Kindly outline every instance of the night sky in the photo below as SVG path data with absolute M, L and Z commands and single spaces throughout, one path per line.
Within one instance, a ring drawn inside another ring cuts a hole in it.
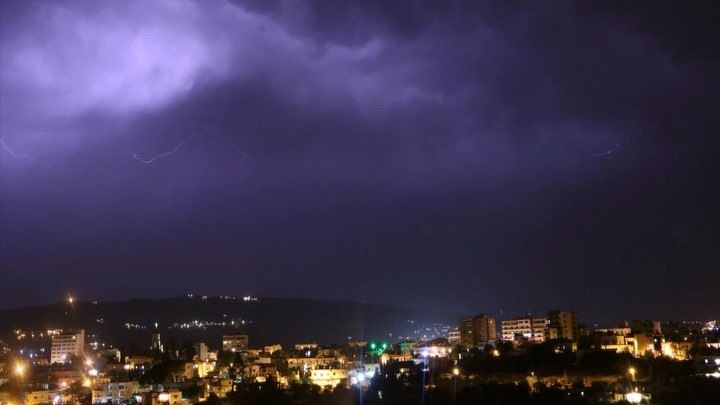
M 203 293 L 361 300 L 459 312 L 487 312 L 504 317 L 559 307 L 577 310 L 582 321 L 610 321 L 634 317 L 695 318 L 720 317 L 720 14 L 714 2 L 484 2 L 371 0 L 365 1 L 160 1 L 2 1 L 0 13 L 0 202 L 0 308 L 55 302 L 70 292 L 82 298 L 104 300 Z

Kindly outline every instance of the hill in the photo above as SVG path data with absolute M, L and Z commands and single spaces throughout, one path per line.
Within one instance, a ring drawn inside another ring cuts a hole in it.
M 459 315 L 400 307 L 344 301 L 326 301 L 292 298 L 251 298 L 186 296 L 178 298 L 158 299 L 136 299 L 112 302 L 82 301 L 0 311 L 0 339 L 12 343 L 14 330 L 34 331 L 38 332 L 50 329 L 85 329 L 87 335 L 95 335 L 92 339 L 120 346 L 136 345 L 147 346 L 156 324 L 164 339 L 186 342 L 205 341 L 212 349 L 220 346 L 221 334 L 248 333 L 252 347 L 273 343 L 289 344 L 313 341 L 323 344 L 340 343 L 349 339 L 385 339 L 394 341 L 404 337 L 417 337 L 419 333 L 434 334 L 438 324 L 456 325 Z

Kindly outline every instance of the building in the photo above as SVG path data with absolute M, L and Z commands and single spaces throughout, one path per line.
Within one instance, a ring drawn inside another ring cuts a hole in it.
M 502 333 L 502 341 L 525 341 L 535 343 L 540 343 L 546 340 L 546 330 L 548 323 L 548 319 L 544 317 L 534 317 L 529 315 L 525 317 L 519 317 L 509 320 L 502 321 L 501 333 Z
M 161 340 L 161 336 L 159 332 L 157 332 L 152 334 L 151 341 L 151 350 L 159 351 L 160 352 L 164 352 L 164 349 Z
M 92 403 L 124 403 L 133 400 L 135 395 L 137 395 L 140 391 L 140 384 L 136 381 L 126 381 L 124 382 L 112 382 L 101 384 L 94 384 L 92 391 Z
M 452 352 L 452 348 L 446 339 L 439 338 L 431 341 L 417 344 L 413 349 L 413 356 L 423 358 L 429 358 L 427 357 L 437 358 L 435 357 L 442 358 L 449 357 Z
M 294 345 L 294 349 L 297 351 L 301 351 L 312 350 L 317 349 L 319 345 L 317 343 L 313 342 L 311 343 L 299 343 Z
M 236 335 L 222 335 L 222 351 L 227 352 L 239 352 L 247 349 L 249 341 L 247 334 L 240 334 Z
M 560 339 L 575 340 L 579 338 L 577 319 L 575 312 L 567 311 L 553 310 L 548 313 L 547 317 L 549 322 L 548 325 L 548 329 L 549 339 Z
M 281 352 L 282 350 L 282 346 L 279 344 L 274 344 L 272 345 L 264 346 L 264 352 L 271 354 L 275 353 L 276 352 Z
M 198 360 L 203 361 L 204 361 L 208 360 L 209 352 L 208 346 L 204 343 L 200 342 L 193 345 Z
M 27 405 L 44 405 L 48 404 L 57 403 L 56 397 L 60 398 L 57 393 L 53 391 L 45 390 L 39 391 L 32 391 L 25 394 L 25 399 L 24 403 Z
M 459 324 L 460 344 L 467 347 L 478 347 L 487 343 L 495 341 L 496 337 L 496 326 L 495 319 L 487 316 L 486 314 L 480 314 L 470 318 L 462 319 Z
M 461 333 L 459 329 L 460 328 L 453 328 L 448 331 L 448 336 L 447 338 L 449 343 L 453 345 L 456 345 L 461 343 Z
M 342 383 L 347 383 L 348 377 L 348 370 L 341 368 L 329 368 L 327 369 L 311 369 L 309 378 L 310 382 L 323 388 L 333 388 Z
M 68 332 L 55 335 L 52 337 L 51 356 L 51 363 L 58 363 L 63 364 L 71 362 L 74 357 L 81 357 L 84 353 L 84 342 L 85 334 L 83 329 L 75 332 Z

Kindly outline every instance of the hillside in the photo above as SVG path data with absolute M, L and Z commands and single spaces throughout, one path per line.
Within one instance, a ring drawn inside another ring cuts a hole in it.
M 272 343 L 292 344 L 297 342 L 314 341 L 327 344 L 343 342 L 350 337 L 354 339 L 383 339 L 396 340 L 403 336 L 412 336 L 414 331 L 440 323 L 455 325 L 460 315 L 427 311 L 394 306 L 376 305 L 345 301 L 322 301 L 305 299 L 265 298 L 255 301 L 229 297 L 195 297 L 162 299 L 137 299 L 113 302 L 86 302 L 82 301 L 0 311 L 0 339 L 12 342 L 12 331 L 17 329 L 39 331 L 55 328 L 84 328 L 87 334 L 96 334 L 101 341 L 122 346 L 137 344 L 143 346 L 148 343 L 156 321 L 163 338 L 184 342 L 205 341 L 214 349 L 219 345 L 222 334 L 244 332 L 249 334 L 251 347 Z

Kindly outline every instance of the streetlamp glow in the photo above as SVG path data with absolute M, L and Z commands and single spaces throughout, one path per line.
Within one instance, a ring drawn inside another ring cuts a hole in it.
M 14 370 L 16 375 L 20 377 L 23 377 L 25 373 L 25 367 L 22 363 L 18 362 L 17 364 L 16 362 L 15 368 Z
M 635 376 L 637 371 L 634 367 L 630 367 L 628 370 L 629 375 L 630 374 L 633 381 L 635 380 Z
M 455 367 L 456 368 L 453 368 L 452 372 L 454 376 L 459 376 L 460 372 L 459 368 Z

